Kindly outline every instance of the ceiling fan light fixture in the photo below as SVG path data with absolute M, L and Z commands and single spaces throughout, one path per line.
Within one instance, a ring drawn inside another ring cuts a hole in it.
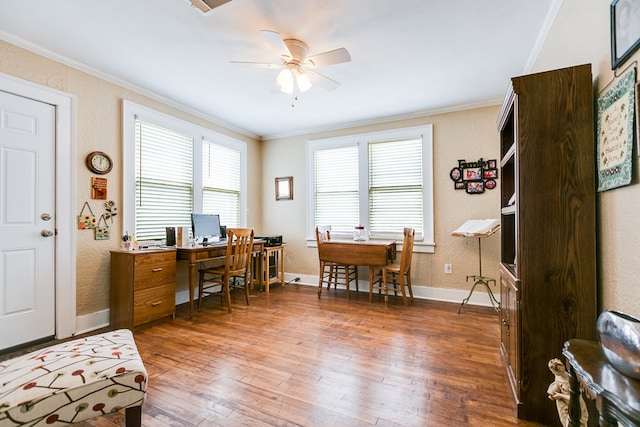
M 279 74 L 277 78 L 277 84 L 280 90 L 281 91 L 288 94 L 293 94 L 294 84 L 294 80 L 293 75 L 290 69 L 284 68 Z
M 269 30 L 261 30 L 262 34 L 273 49 L 279 53 L 281 59 L 281 63 L 265 63 L 241 61 L 229 61 L 235 63 L 249 64 L 272 69 L 278 68 L 283 70 L 277 75 L 276 84 L 272 87 L 272 92 L 281 92 L 289 94 L 296 94 L 307 91 L 312 87 L 312 82 L 329 91 L 333 91 L 340 87 L 340 83 L 324 75 L 307 68 L 314 68 L 343 63 L 351 61 L 350 53 L 344 48 L 340 48 L 320 53 L 307 57 L 308 45 L 301 40 L 289 38 L 285 39 L 277 32 Z M 205 0 L 209 1 L 232 1 L 230 0 Z M 206 1 L 204 0 L 190 0 L 194 1 Z
M 312 85 L 310 80 L 306 73 L 302 72 L 296 75 L 296 83 L 300 92 L 304 92 L 310 89 Z

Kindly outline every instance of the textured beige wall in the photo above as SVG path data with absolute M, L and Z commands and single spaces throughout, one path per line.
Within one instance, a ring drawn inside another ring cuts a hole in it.
M 434 134 L 434 160 L 435 252 L 431 254 L 415 253 L 412 268 L 412 282 L 416 286 L 469 290 L 469 284 L 465 282 L 466 275 L 478 274 L 478 254 L 477 239 L 467 239 L 450 236 L 450 232 L 469 219 L 499 218 L 499 189 L 489 190 L 482 194 L 470 195 L 461 190 L 454 190 L 449 171 L 458 164 L 458 160 L 499 159 L 499 141 L 495 123 L 500 107 L 495 106 L 452 113 L 435 115 L 408 120 L 295 137 L 268 140 L 263 143 L 264 192 L 265 196 L 263 203 L 265 211 L 263 222 L 266 232 L 273 234 L 282 234 L 287 243 L 286 268 L 287 273 L 314 275 L 318 273 L 317 249 L 306 245 L 306 218 L 307 200 L 306 140 L 425 124 L 433 124 Z M 500 238 L 498 234 L 483 240 L 483 275 L 498 278 L 498 271 Z M 294 200 L 275 202 L 273 179 L 279 176 L 294 176 Z M 444 274 L 444 263 L 452 263 L 452 274 Z
M 631 185 L 598 193 L 598 231 L 599 308 L 620 310 L 636 316 L 640 316 L 640 299 L 638 293 L 640 286 L 640 265 L 637 246 L 640 241 L 640 227 L 637 213 L 640 209 L 640 189 L 638 185 L 638 147 L 634 147 L 633 165 L 634 175 Z M 536 70 L 544 70 L 591 62 L 594 79 L 594 98 L 605 89 L 614 78 L 610 60 L 610 37 L 609 14 L 610 0 L 564 0 L 563 4 L 535 65 Z M 640 59 L 640 52 L 636 52 L 628 61 L 619 68 L 618 75 L 634 62 L 637 70 L 637 63 Z
M 0 72 L 75 95 L 77 99 L 77 112 L 76 121 L 77 141 L 76 162 L 78 166 L 76 182 L 77 189 L 76 198 L 77 214 L 81 210 L 84 202 L 88 201 L 94 213 L 98 216 L 105 212 L 103 202 L 91 199 L 90 186 L 91 174 L 84 166 L 86 154 L 97 149 L 109 153 L 114 161 L 114 168 L 108 175 L 108 198 L 115 201 L 122 214 L 122 100 L 126 99 L 248 142 L 249 178 L 248 187 L 249 223 L 257 228 L 261 227 L 261 163 L 260 144 L 251 139 L 119 86 L 4 42 L 0 40 Z M 118 215 L 110 226 L 113 237 L 105 241 L 95 241 L 93 231 L 83 230 L 76 231 L 77 251 L 77 315 L 84 315 L 109 308 L 110 251 L 118 247 L 122 216 Z
M 87 152 L 100 149 L 111 154 L 115 161 L 115 169 L 109 175 L 109 197 L 121 207 L 122 142 L 121 137 L 121 102 L 123 98 L 185 119 L 249 142 L 249 223 L 263 234 L 283 234 L 289 245 L 287 252 L 287 273 L 317 274 L 316 251 L 305 246 L 306 176 L 305 169 L 305 143 L 308 139 L 430 123 L 434 125 L 435 225 L 436 250 L 434 254 L 415 254 L 415 285 L 466 290 L 465 276 L 477 272 L 477 243 L 449 236 L 449 232 L 469 218 L 497 217 L 499 210 L 498 190 L 472 196 L 453 190 L 448 174 L 458 159 L 496 158 L 498 154 L 498 137 L 494 126 L 499 106 L 419 118 L 402 122 L 363 127 L 342 131 L 271 140 L 260 144 L 248 138 L 119 86 L 0 41 L 0 72 L 70 93 L 77 97 L 77 159 L 78 169 L 76 202 L 78 213 L 85 200 L 90 200 L 90 173 L 82 166 Z M 640 272 L 635 245 L 640 239 L 640 227 L 636 225 L 635 213 L 640 210 L 637 171 L 632 185 L 599 194 L 598 261 L 600 284 L 600 307 L 621 310 L 640 316 L 640 301 L 637 297 L 637 283 Z M 564 0 L 532 71 L 540 71 L 585 63 L 593 63 L 596 94 L 611 81 L 609 42 L 609 0 Z M 117 246 L 118 240 L 94 241 L 91 232 L 77 231 L 77 314 L 82 315 L 108 308 L 109 251 Z M 497 278 L 499 234 L 486 240 L 483 246 L 483 274 Z M 294 201 L 274 202 L 274 177 L 294 175 Z M 120 217 L 116 217 L 112 232 L 116 235 L 121 232 Z M 444 275 L 443 264 L 453 263 L 453 275 Z M 91 201 L 95 213 L 101 212 L 100 203 Z M 634 157 L 634 170 L 638 168 L 638 158 Z M 637 52 L 628 64 L 640 58 Z

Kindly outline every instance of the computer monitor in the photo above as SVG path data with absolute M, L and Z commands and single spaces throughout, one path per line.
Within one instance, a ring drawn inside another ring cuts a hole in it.
M 202 239 L 202 244 L 206 245 L 211 238 L 214 241 L 219 241 L 221 234 L 219 214 L 191 214 L 193 239 L 196 240 Z

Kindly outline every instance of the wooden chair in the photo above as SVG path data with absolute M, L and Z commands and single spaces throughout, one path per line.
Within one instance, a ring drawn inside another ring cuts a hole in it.
M 319 279 L 318 296 L 320 299 L 323 286 L 326 282 L 327 290 L 330 290 L 332 283 L 337 290 L 338 284 L 345 285 L 346 289 L 347 299 L 350 299 L 349 288 L 350 282 L 355 280 L 356 288 L 358 292 L 358 273 L 357 266 L 346 265 L 332 260 L 328 260 L 325 255 L 326 251 L 322 244 L 327 241 L 331 240 L 330 226 L 324 227 L 316 227 L 315 231 L 319 257 L 320 267 Z
M 243 228 L 227 228 L 227 247 L 224 265 L 216 267 L 199 269 L 199 302 L 198 307 L 201 308 L 204 295 L 213 294 L 218 294 L 226 296 L 229 314 L 232 310 L 230 292 L 231 287 L 237 287 L 244 288 L 245 294 L 246 304 L 249 305 L 249 290 L 252 253 L 254 234 L 253 229 Z M 237 285 L 236 279 L 242 278 L 242 283 Z M 212 291 L 207 290 L 215 287 L 219 289 Z
M 403 246 L 402 250 L 400 263 L 393 263 L 382 266 L 370 266 L 370 283 L 369 298 L 371 303 L 374 288 L 380 292 L 384 292 L 384 300 L 386 305 L 388 302 L 388 292 L 393 291 L 395 296 L 400 290 L 403 300 L 403 304 L 407 306 L 407 301 L 405 287 L 408 288 L 411 302 L 414 299 L 411 284 L 410 273 L 413 249 L 415 237 L 415 230 L 411 228 L 404 228 Z

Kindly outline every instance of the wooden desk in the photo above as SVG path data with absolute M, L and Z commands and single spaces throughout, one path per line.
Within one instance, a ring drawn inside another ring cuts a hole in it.
M 198 275 L 197 272 L 197 263 L 202 262 L 216 260 L 224 260 L 226 255 L 227 241 L 210 244 L 207 246 L 185 247 L 177 247 L 176 261 L 186 263 L 188 266 L 189 295 L 189 314 L 191 318 L 193 313 L 194 295 L 194 291 Z M 260 254 L 260 258 L 262 258 L 261 254 L 264 252 L 264 240 L 254 240 L 253 249 L 253 253 Z M 258 273 L 254 270 L 251 275 L 253 280 L 254 276 L 262 278 L 262 260 L 258 260 Z
M 342 240 L 335 239 L 323 242 L 318 246 L 319 258 L 324 261 L 338 263 L 344 265 L 367 266 L 382 266 L 395 259 L 396 255 L 396 242 L 392 240 L 372 240 L 364 241 Z
M 572 339 L 565 343 L 563 353 L 569 363 L 568 372 L 570 378 L 571 396 L 569 406 L 569 426 L 580 427 L 580 385 L 582 385 L 587 396 L 596 400 L 596 404 L 599 414 L 599 426 L 617 426 L 620 420 L 620 425 L 629 426 L 635 426 L 640 425 L 640 381 L 636 380 L 621 373 L 609 364 L 597 342 L 577 339 Z

